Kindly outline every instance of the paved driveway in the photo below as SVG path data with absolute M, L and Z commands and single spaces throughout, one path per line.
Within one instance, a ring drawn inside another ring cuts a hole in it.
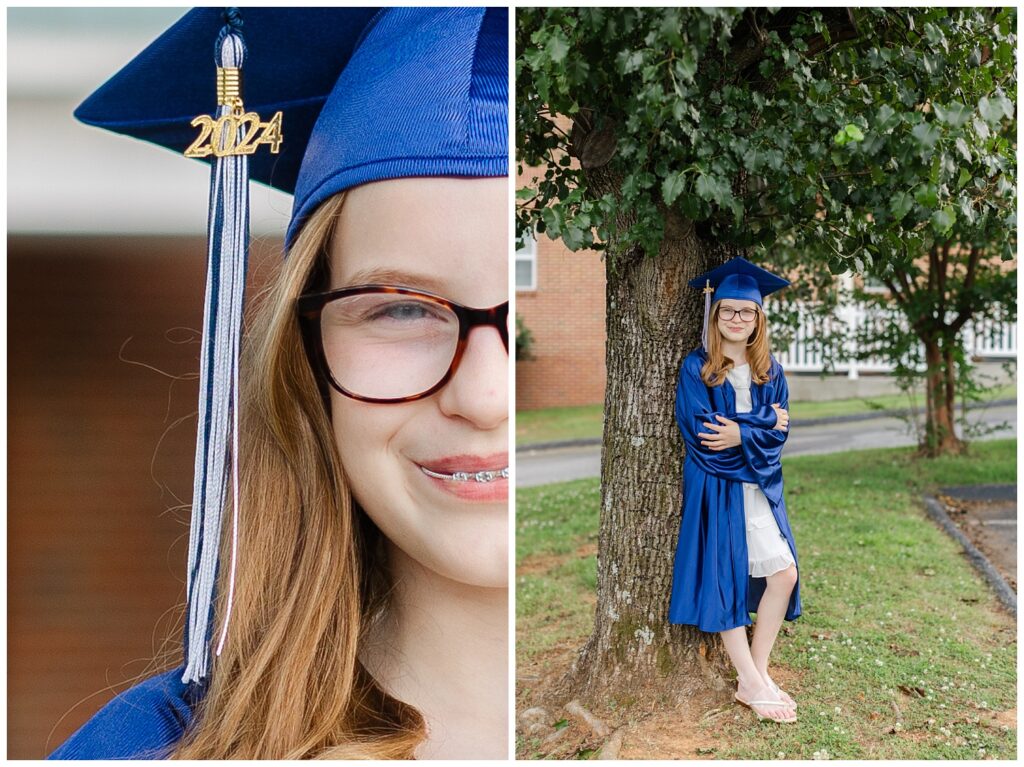
M 907 433 L 905 424 L 901 419 L 883 417 L 860 421 L 844 422 L 795 427 L 787 443 L 784 455 L 819 454 L 879 447 L 909 446 L 915 444 L 915 439 Z M 600 476 L 600 445 L 537 451 L 519 451 L 516 455 L 516 484 L 518 488 L 591 477 Z M 990 424 L 1009 422 L 1012 428 L 994 433 L 985 438 L 993 439 L 1016 437 L 1017 410 L 1014 405 L 980 409 L 971 409 L 968 423 L 984 422 Z

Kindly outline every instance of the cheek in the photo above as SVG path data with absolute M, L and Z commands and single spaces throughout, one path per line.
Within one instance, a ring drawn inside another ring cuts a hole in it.
M 336 446 L 344 469 L 358 500 L 363 504 L 364 486 L 376 484 L 368 479 L 375 476 L 387 476 L 393 469 L 387 464 L 395 460 L 391 453 L 391 448 L 404 420 L 401 416 L 402 405 L 383 405 L 360 402 L 332 391 L 332 423 Z

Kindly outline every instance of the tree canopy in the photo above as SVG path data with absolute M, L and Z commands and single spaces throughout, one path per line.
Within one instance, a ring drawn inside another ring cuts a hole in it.
M 655 253 L 663 237 L 667 208 L 696 223 L 711 237 L 746 248 L 770 246 L 783 234 L 795 249 L 812 255 L 835 273 L 846 271 L 890 273 L 894 264 L 911 262 L 941 240 L 983 244 L 1005 260 L 1015 256 L 1015 33 L 1016 8 L 867 8 L 849 9 L 753 8 L 522 8 L 517 11 L 517 86 L 516 139 L 519 162 L 541 169 L 541 176 L 518 193 L 517 230 L 546 232 L 573 250 L 588 247 L 608 250 L 608 258 L 636 246 Z M 622 183 L 615 189 L 590 189 L 586 171 L 603 166 Z M 558 127 L 558 115 L 572 119 L 571 133 Z

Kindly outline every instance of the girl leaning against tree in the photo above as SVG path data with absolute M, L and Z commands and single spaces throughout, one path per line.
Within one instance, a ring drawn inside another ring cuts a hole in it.
M 783 620 L 795 620 L 801 613 L 796 547 L 786 512 L 780 458 L 788 433 L 788 386 L 781 366 L 771 354 L 762 298 L 789 283 L 738 257 L 689 283 L 706 291 L 703 346 L 690 352 L 681 365 L 674 412 L 685 443 L 683 511 L 676 555 L 669 618 L 672 623 L 694 625 L 703 631 L 720 633 L 738 679 L 735 701 L 750 708 L 761 719 L 795 723 L 797 703 L 769 674 L 769 657 Z M 746 631 L 752 612 L 758 616 L 750 644 Z

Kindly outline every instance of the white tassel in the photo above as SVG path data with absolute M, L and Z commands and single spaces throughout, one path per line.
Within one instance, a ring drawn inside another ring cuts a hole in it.
M 217 653 L 223 646 L 232 607 L 237 557 L 238 511 L 238 366 L 248 242 L 248 158 L 243 155 L 216 157 L 212 171 L 210 206 L 207 283 L 203 343 L 201 359 L 199 416 L 187 583 L 188 609 L 186 620 L 186 665 L 182 682 L 200 684 L 207 678 L 223 509 L 227 495 L 227 462 L 230 455 L 233 492 L 232 555 L 227 609 Z M 233 30 L 222 37 L 218 66 L 241 68 L 244 58 L 244 43 Z M 231 106 L 218 105 L 216 119 L 231 111 Z M 244 130 L 240 129 L 236 141 L 241 141 Z
M 711 303 L 711 297 L 713 290 L 710 285 L 710 281 L 706 279 L 706 286 L 703 291 L 704 293 L 704 309 L 702 333 L 702 348 L 706 353 L 708 349 L 708 339 L 709 319 Z

